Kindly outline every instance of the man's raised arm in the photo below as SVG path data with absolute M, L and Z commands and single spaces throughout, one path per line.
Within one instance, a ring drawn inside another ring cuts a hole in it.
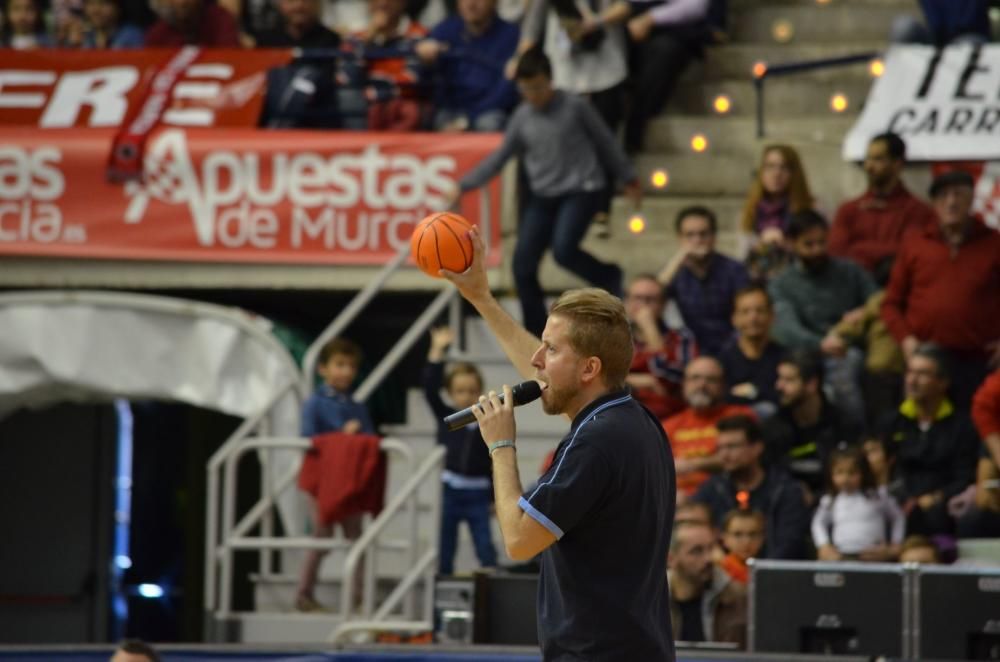
M 470 302 L 482 316 L 499 342 L 503 350 L 520 375 L 525 379 L 533 379 L 535 371 L 531 364 L 531 358 L 542 342 L 529 332 L 508 314 L 491 293 L 484 263 L 484 246 L 477 227 L 469 231 L 474 250 L 472 265 L 464 272 L 459 274 L 442 269 L 441 274 L 455 285 L 464 298 Z

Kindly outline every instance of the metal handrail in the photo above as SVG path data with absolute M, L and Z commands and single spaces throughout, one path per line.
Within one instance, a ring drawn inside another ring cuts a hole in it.
M 879 52 L 866 52 L 852 55 L 771 65 L 766 63 L 761 71 L 755 71 L 753 81 L 756 94 L 756 122 L 757 138 L 765 138 L 765 132 L 764 83 L 767 78 L 790 75 L 834 67 L 851 65 L 870 61 L 880 56 Z
M 276 392 L 269 402 L 256 413 L 244 420 L 230 436 L 210 458 L 206 468 L 207 474 L 206 523 L 205 558 L 204 609 L 210 610 L 215 608 L 217 587 L 216 583 L 215 560 L 220 539 L 218 505 L 221 497 L 220 493 L 218 472 L 226 458 L 248 434 L 255 430 L 264 418 L 269 415 L 274 406 L 290 391 L 298 392 L 299 381 L 288 382 L 284 388 Z
M 410 255 L 411 247 L 408 241 L 399 250 L 393 260 L 388 263 L 358 292 L 341 312 L 313 342 L 304 354 L 302 361 L 302 383 L 306 393 L 310 390 L 319 354 L 324 344 L 342 333 L 365 307 L 372 301 L 388 280 L 403 264 Z M 457 298 L 457 290 L 449 283 L 430 306 L 436 311 L 432 316 L 425 311 L 407 331 L 394 348 L 383 359 L 352 396 L 354 400 L 361 402 L 366 400 L 420 336 L 430 325 L 447 302 Z M 491 209 L 489 187 L 482 187 L 480 191 L 480 217 L 482 221 L 482 235 L 486 252 L 490 250 L 489 238 L 492 220 L 490 214 Z M 458 324 L 458 317 L 454 315 L 449 320 L 449 324 Z M 397 347 L 405 341 L 407 343 L 404 349 L 397 351 Z
M 226 485 L 228 491 L 235 481 L 235 473 L 229 460 L 231 454 L 238 453 L 242 441 L 259 426 L 270 410 L 258 412 L 244 422 L 213 455 L 208 464 L 208 487 L 206 555 L 205 609 L 215 611 L 217 616 L 228 616 L 231 581 L 224 581 L 220 591 L 216 585 L 216 563 L 221 553 L 224 569 L 231 572 L 231 554 L 218 549 L 219 519 L 216 506 L 220 501 L 218 473 L 225 462 L 227 470 Z M 302 360 L 302 370 L 295 390 L 302 396 L 310 391 L 319 353 L 326 342 L 342 333 L 383 287 L 390 277 L 404 264 L 410 253 L 410 245 L 407 241 L 392 259 L 355 296 L 308 348 Z M 456 329 L 461 323 L 460 301 L 454 286 L 448 284 L 354 393 L 353 397 L 357 402 L 366 400 L 404 356 L 445 307 L 450 304 L 449 324 Z M 491 225 L 491 201 L 488 186 L 480 189 L 480 213 L 483 240 L 488 254 Z M 260 516 L 274 501 L 274 496 L 286 488 L 292 479 L 285 475 L 276 484 L 264 490 L 264 504 L 259 501 L 248 515 Z M 418 511 L 415 504 L 410 504 L 411 540 L 416 540 Z M 231 513 L 227 521 L 225 508 L 222 516 L 223 537 L 229 536 L 234 529 Z M 420 566 L 415 547 L 411 547 L 411 570 Z M 269 564 L 263 556 L 261 562 L 262 574 L 269 574 Z M 366 581 L 373 577 L 373 563 L 368 563 Z M 284 544 L 276 545 L 268 549 L 285 548 Z M 241 545 L 245 542 L 240 536 L 236 541 Z M 275 397 L 271 409 L 279 401 Z M 366 605 L 366 613 L 370 613 L 370 605 Z M 225 599 L 218 599 L 223 592 Z M 429 613 L 429 601 L 425 608 Z M 241 531 L 245 522 L 240 522 Z
M 319 541 L 312 539 L 267 538 L 263 537 L 249 538 L 243 536 L 273 504 L 273 498 L 293 483 L 282 479 L 283 484 L 270 495 L 264 495 L 238 525 L 232 524 L 235 518 L 236 466 L 246 452 L 257 449 L 282 449 L 309 450 L 312 441 L 307 438 L 256 437 L 243 439 L 225 458 L 225 494 L 222 502 L 223 538 L 222 543 L 211 558 L 211 562 L 220 564 L 220 594 L 218 604 L 208 603 L 205 607 L 213 607 L 217 616 L 224 618 L 229 616 L 231 604 L 233 552 L 237 549 L 332 549 L 344 547 L 343 543 L 335 540 Z M 405 458 L 409 467 L 413 467 L 413 454 L 409 446 L 395 439 L 387 438 L 380 441 L 380 448 L 385 451 L 399 454 Z M 394 500 L 390 503 L 395 506 L 393 514 L 404 505 Z M 411 548 L 415 543 L 415 532 L 411 532 Z M 252 520 L 249 515 L 257 515 Z
M 443 446 L 436 446 L 379 515 L 366 529 L 348 554 L 344 564 L 344 578 L 341 589 L 341 605 L 353 605 L 354 591 L 353 582 L 348 579 L 353 576 L 361 557 L 377 536 L 387 525 L 391 518 L 421 485 L 430 473 L 441 466 L 446 450 Z M 429 564 L 437 558 L 437 549 L 432 544 L 420 560 L 412 565 L 401 583 L 411 587 L 419 576 L 425 572 Z M 387 601 L 387 606 L 383 605 L 367 623 L 371 626 L 382 626 L 381 620 L 395 606 L 395 602 L 404 595 L 401 590 L 398 595 L 395 591 Z M 339 628 L 331 633 L 331 640 L 337 636 Z M 373 587 L 366 586 L 365 590 L 370 596 Z

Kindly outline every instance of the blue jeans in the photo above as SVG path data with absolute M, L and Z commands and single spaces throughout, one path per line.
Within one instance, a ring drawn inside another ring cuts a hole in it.
M 463 520 L 467 522 L 473 540 L 476 553 L 482 567 L 495 567 L 497 563 L 497 555 L 492 540 L 490 522 L 490 506 L 492 502 L 492 494 L 490 489 L 456 489 L 444 484 L 442 503 L 442 517 L 439 550 L 439 575 L 453 575 L 459 523 Z
M 622 295 L 622 271 L 617 265 L 601 262 L 579 247 L 595 213 L 599 210 L 602 198 L 602 191 L 571 193 L 549 198 L 531 194 L 527 200 L 518 233 L 513 259 L 513 273 L 522 309 L 524 326 L 535 335 L 541 335 L 547 316 L 543 291 L 538 279 L 538 270 L 541 259 L 550 246 L 556 263 L 592 284 L 618 296 Z

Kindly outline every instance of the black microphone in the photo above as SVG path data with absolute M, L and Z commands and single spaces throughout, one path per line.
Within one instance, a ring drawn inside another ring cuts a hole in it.
M 529 380 L 513 386 L 512 390 L 514 407 L 532 402 L 541 396 L 542 390 L 538 382 L 534 380 Z M 446 417 L 442 420 L 447 424 L 450 431 L 454 431 L 477 420 L 472 410 L 480 405 L 476 404 Z M 504 394 L 500 392 L 499 397 L 502 403 L 504 399 Z

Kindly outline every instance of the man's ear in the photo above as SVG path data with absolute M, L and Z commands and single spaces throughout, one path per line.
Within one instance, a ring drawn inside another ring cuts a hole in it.
M 590 356 L 584 360 L 580 375 L 581 380 L 584 384 L 588 384 L 599 377 L 603 374 L 603 365 L 601 359 L 596 356 Z

